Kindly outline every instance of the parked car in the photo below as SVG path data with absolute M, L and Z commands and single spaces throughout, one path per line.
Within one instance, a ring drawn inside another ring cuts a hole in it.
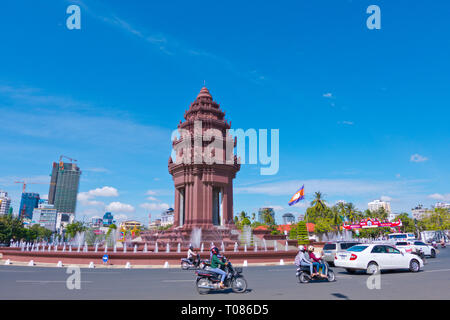
M 351 241 L 338 241 L 334 242 L 326 242 L 323 248 L 323 255 L 324 253 L 323 259 L 329 263 L 330 265 L 334 265 L 334 261 L 336 252 L 340 251 L 344 251 L 353 246 L 359 244 L 359 242 Z
M 380 270 L 408 269 L 412 272 L 418 272 L 424 266 L 424 262 L 418 255 L 404 252 L 402 252 L 390 245 L 382 244 L 366 244 L 362 245 L 357 245 L 350 248 L 345 251 L 340 251 L 336 253 L 334 266 L 345 268 L 347 272 L 352 273 L 358 270 L 364 270 L 369 274 L 373 274 Z

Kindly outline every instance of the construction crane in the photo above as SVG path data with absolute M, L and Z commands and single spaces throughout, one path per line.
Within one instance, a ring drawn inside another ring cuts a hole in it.
M 65 158 L 71 161 L 72 162 L 77 162 L 77 160 L 75 159 L 73 159 L 64 155 L 61 155 L 59 161 L 60 162 L 62 162 L 62 159 Z
M 21 181 L 15 181 L 15 183 L 19 183 L 23 184 L 22 193 L 25 193 L 27 183 L 28 184 L 40 184 L 38 183 L 31 182 Z

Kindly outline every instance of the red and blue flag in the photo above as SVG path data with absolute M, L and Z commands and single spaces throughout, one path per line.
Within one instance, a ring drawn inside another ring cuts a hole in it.
M 293 195 L 288 204 L 291 206 L 295 204 L 301 200 L 304 199 L 304 185 Z

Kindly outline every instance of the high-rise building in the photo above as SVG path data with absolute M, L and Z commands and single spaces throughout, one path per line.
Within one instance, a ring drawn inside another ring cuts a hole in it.
M 65 163 L 61 161 L 60 163 L 54 162 L 53 165 L 48 199 L 48 203 L 54 205 L 57 212 L 75 214 L 77 198 L 80 176 L 82 172 L 76 164 L 77 163 Z
M 8 196 L 8 193 L 3 191 L 0 191 L 0 215 L 4 215 L 9 213 L 10 212 L 10 208 L 11 200 Z
M 434 207 L 437 208 L 450 209 L 450 203 L 441 202 L 437 202 Z
M 32 220 L 31 224 L 38 224 L 43 227 L 44 227 L 53 232 L 56 231 L 57 217 L 57 212 L 53 205 L 49 204 L 46 200 L 39 203 L 38 207 L 33 210 Z
M 21 198 L 19 213 L 19 218 L 23 220 L 24 219 L 29 219 L 31 220 L 33 216 L 33 210 L 38 207 L 39 203 L 40 197 L 38 193 L 35 193 L 23 192 Z
M 373 212 L 376 211 L 377 211 L 382 208 L 384 208 L 387 213 L 391 213 L 390 203 L 388 202 L 383 201 L 379 200 L 375 200 L 373 201 L 368 203 L 368 209 Z

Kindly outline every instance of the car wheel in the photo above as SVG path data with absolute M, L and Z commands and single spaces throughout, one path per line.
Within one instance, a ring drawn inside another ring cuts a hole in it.
M 346 269 L 347 273 L 354 274 L 356 273 L 356 270 L 352 269 Z
M 431 258 L 435 258 L 436 256 L 436 252 L 433 248 L 431 251 Z
M 377 263 L 375 262 L 370 262 L 367 267 L 366 273 L 372 275 L 378 272 L 379 272 L 379 267 Z
M 412 272 L 418 272 L 420 270 L 420 266 L 419 262 L 415 259 L 412 259 L 410 262 L 409 270 Z

